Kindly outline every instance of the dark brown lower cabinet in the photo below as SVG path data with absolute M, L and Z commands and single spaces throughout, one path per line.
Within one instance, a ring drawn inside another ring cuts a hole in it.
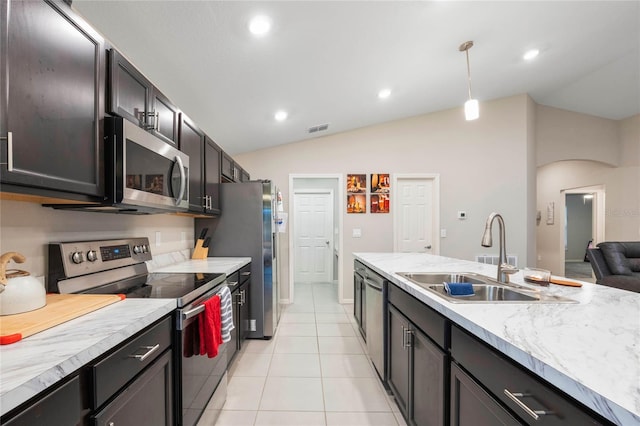
M 91 424 L 97 426 L 128 425 L 150 425 L 159 426 L 164 425 L 168 426 L 173 425 L 172 372 L 172 365 L 171 361 L 172 351 L 168 350 L 161 356 L 112 401 L 92 417 Z
M 457 366 L 464 370 L 468 379 L 465 383 L 465 388 L 457 394 L 453 388 L 451 392 L 452 420 L 458 418 L 454 425 L 503 424 L 520 424 L 541 426 L 608 425 L 612 424 L 557 388 L 522 367 L 507 357 L 458 326 L 453 326 L 451 332 L 451 357 Z M 478 416 L 474 415 L 474 410 L 479 408 L 481 401 L 485 408 L 491 407 L 487 414 L 495 414 L 499 407 L 504 411 L 508 411 L 518 421 L 502 423 L 497 422 L 478 423 Z M 456 378 L 452 376 L 452 385 L 454 387 Z
M 445 378 L 448 360 L 446 353 L 399 311 L 392 306 L 389 306 L 389 366 L 388 379 L 390 387 L 402 412 L 410 425 L 444 425 L 446 417 L 445 394 Z
M 486 426 L 509 425 L 519 425 L 523 424 L 517 420 L 485 391 L 470 377 L 465 373 L 453 362 L 451 365 L 451 397 L 450 401 L 451 417 L 451 425 L 464 426 Z
M 16 416 L 7 421 L 2 420 L 0 423 L 5 426 L 37 426 L 60 425 L 74 425 L 82 423 L 81 418 L 85 410 L 82 405 L 80 378 L 76 375 L 75 377 L 46 395 L 39 398 Z

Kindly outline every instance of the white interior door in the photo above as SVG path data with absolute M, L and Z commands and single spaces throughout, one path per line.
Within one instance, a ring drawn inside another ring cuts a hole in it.
M 439 227 L 439 201 L 438 180 L 437 176 L 411 177 L 400 176 L 394 176 L 395 197 L 394 230 L 395 239 L 393 248 L 398 252 L 424 252 L 434 254 L 439 254 L 439 239 L 437 231 Z
M 332 274 L 333 270 L 332 256 L 333 250 L 333 194 L 329 192 L 308 192 L 296 191 L 294 205 L 295 214 L 294 231 L 295 259 L 295 282 L 329 282 L 333 280 Z

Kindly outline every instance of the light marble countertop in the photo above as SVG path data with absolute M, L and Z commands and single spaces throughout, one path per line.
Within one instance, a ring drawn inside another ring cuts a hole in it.
M 14 408 L 76 371 L 81 367 L 135 334 L 154 322 L 176 310 L 176 299 L 126 299 L 28 337 L 16 343 L 0 346 L 0 415 L 4 415 Z
M 165 273 L 224 273 L 228 275 L 236 271 L 251 262 L 251 257 L 211 257 L 200 260 L 185 260 L 172 264 L 154 268 L 152 272 Z
M 394 273 L 397 272 L 474 272 L 495 278 L 496 266 L 437 256 L 415 253 L 354 253 L 355 257 L 423 302 L 487 343 L 604 417 L 619 425 L 640 425 L 640 294 L 584 282 L 581 288 L 552 285 L 543 288 L 530 286 L 547 293 L 572 298 L 580 303 L 574 304 L 470 304 L 450 303 Z M 513 283 L 526 285 L 520 272 L 512 276 Z

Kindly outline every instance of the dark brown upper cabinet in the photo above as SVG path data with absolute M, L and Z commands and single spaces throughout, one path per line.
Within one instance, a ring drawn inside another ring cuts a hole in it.
M 179 133 L 180 150 L 189 156 L 189 162 L 190 166 L 189 175 L 189 212 L 204 213 L 205 203 L 203 188 L 203 162 L 205 134 L 197 125 L 184 114 L 181 114 Z
M 224 152 L 222 152 L 222 182 L 245 182 L 250 180 L 250 174 L 241 167 L 235 162 L 231 156 Z
M 127 119 L 133 122 L 167 142 L 177 146 L 180 116 L 180 110 L 132 64 L 120 53 L 115 49 L 110 49 L 109 54 L 109 112 Z
M 62 1 L 21 1 L 1 0 L 0 27 L 3 33 L 0 37 L 0 116 L 0 175 L 4 192 L 14 192 L 70 199 L 101 199 L 104 194 L 102 126 L 104 116 L 105 60 L 105 40 Z
M 191 120 L 185 114 L 181 114 L 180 133 L 180 150 L 189 156 L 190 167 L 189 178 L 189 212 L 199 215 L 216 215 L 220 213 L 219 190 L 220 178 L 221 148 L 212 140 Z
M 205 137 L 204 154 L 204 195 L 205 205 L 204 212 L 210 214 L 215 214 L 220 213 L 221 206 L 219 197 L 221 178 L 221 167 L 222 149 L 212 140 L 208 137 Z

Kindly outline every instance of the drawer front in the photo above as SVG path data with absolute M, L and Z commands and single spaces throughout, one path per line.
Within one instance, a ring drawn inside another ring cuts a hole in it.
M 239 271 L 239 283 L 242 284 L 250 280 L 251 276 L 251 263 L 249 263 L 241 268 Z
M 590 410 L 544 381 L 496 352 L 490 347 L 454 325 L 452 329 L 451 344 L 451 354 L 455 361 L 470 373 L 479 382 L 492 393 L 495 398 L 499 400 L 526 423 L 532 425 L 606 425 L 610 424 L 606 419 L 602 419 Z M 525 406 L 535 411 L 550 411 L 554 414 L 539 415 L 537 421 L 533 415 L 528 413 Z M 509 397 L 504 391 L 526 395 Z M 521 402 L 516 402 L 513 398 Z
M 94 416 L 90 424 L 96 426 L 136 425 L 143 426 L 170 426 L 174 424 L 173 400 L 171 351 L 167 351 L 142 374 L 114 399 Z
M 91 367 L 93 380 L 94 394 L 92 409 L 98 408 L 108 399 L 171 346 L 171 338 L 172 322 L 170 316 L 159 323 L 124 345 L 108 356 Z
M 442 348 L 447 348 L 449 323 L 445 318 L 392 283 L 388 284 L 388 296 L 389 302 L 395 306 L 420 329 Z

